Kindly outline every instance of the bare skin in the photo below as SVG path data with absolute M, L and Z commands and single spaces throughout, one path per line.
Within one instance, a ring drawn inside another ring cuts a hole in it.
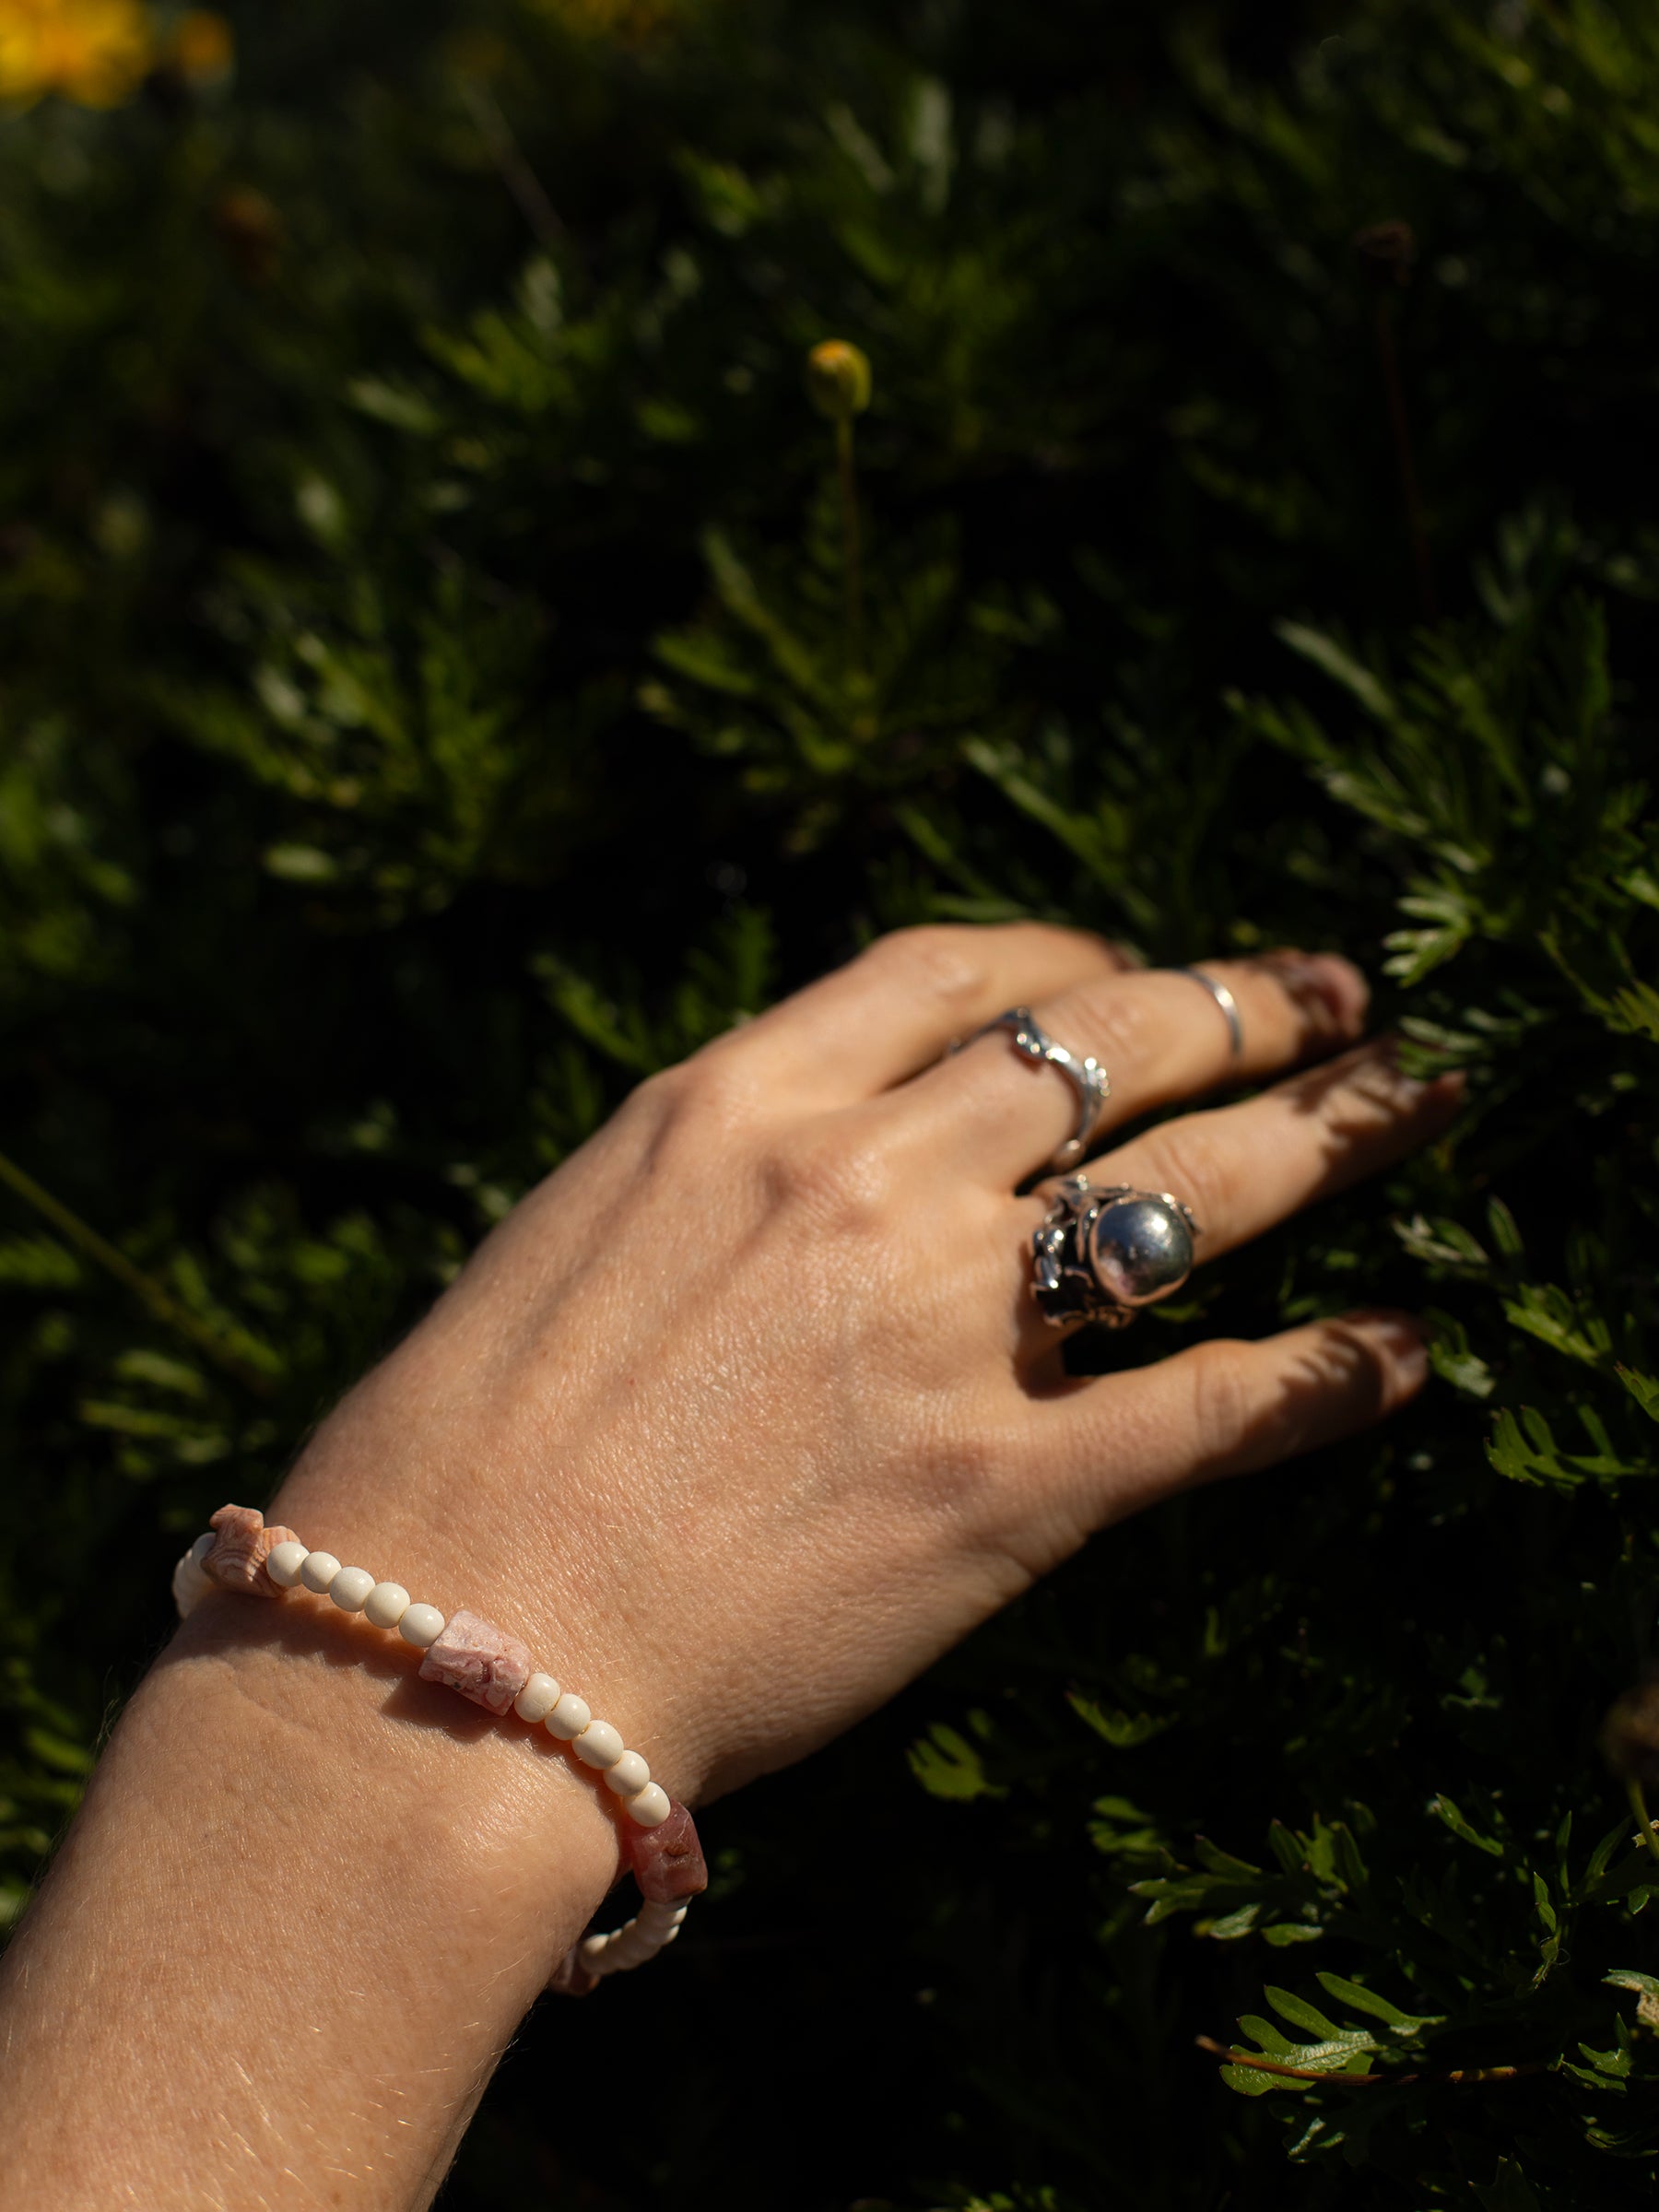
M 1218 1008 L 1189 977 L 1134 971 L 1097 939 L 1028 925 L 903 933 L 651 1083 L 494 1233 L 420 1327 L 341 1404 L 283 1486 L 269 1516 L 450 1610 L 464 1602 L 509 1628 L 640 1747 L 672 1794 L 696 1804 L 804 1756 L 861 1717 L 1103 1526 L 1191 1484 L 1253 1470 L 1362 1427 L 1407 1400 L 1424 1378 L 1421 1339 L 1405 1316 L 1359 1313 L 1253 1344 L 1212 1341 L 1124 1373 L 1073 1382 L 1029 1295 L 1029 1241 L 1046 1199 L 1019 1189 L 1072 1130 L 1071 1089 L 994 1035 L 947 1059 L 944 1049 L 1014 1002 L 1113 1075 L 1090 1177 L 1178 1193 L 1194 1208 L 1204 1264 L 1439 1134 L 1457 1107 L 1456 1088 L 1406 1082 L 1384 1043 L 1359 1044 L 1366 991 L 1355 970 L 1333 959 L 1206 964 L 1236 993 L 1247 1050 L 1235 1065 Z M 200 1606 L 133 1700 L 0 1977 L 0 2206 L 412 2207 L 429 2203 L 490 2071 L 526 2008 L 618 1874 L 618 1832 L 603 1794 L 543 1736 L 418 1682 L 395 1643 L 327 1607 L 214 1595 Z M 1233 1080 L 1272 1088 L 1118 1139 L 1144 1113 Z

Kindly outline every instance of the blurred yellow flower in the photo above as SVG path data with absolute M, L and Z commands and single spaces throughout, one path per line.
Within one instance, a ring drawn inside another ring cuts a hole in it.
M 833 420 L 848 420 L 869 406 L 872 394 L 872 372 L 868 358 L 860 348 L 845 341 L 827 340 L 813 347 L 806 359 L 807 393 L 819 412 Z
M 536 0 L 543 11 L 559 20 L 565 28 L 588 35 L 612 37 L 626 42 L 650 35 L 674 13 L 674 0 Z
M 217 82 L 229 75 L 234 55 L 233 37 L 230 26 L 222 15 L 207 9 L 194 9 L 185 13 L 174 27 L 167 45 L 167 59 L 173 69 L 189 83 L 198 85 Z M 0 9 L 6 4 L 0 0 Z
M 0 0 L 0 100 L 15 106 L 29 105 L 47 94 L 57 93 L 86 106 L 107 109 L 132 97 L 151 65 L 155 50 L 148 16 L 136 0 Z

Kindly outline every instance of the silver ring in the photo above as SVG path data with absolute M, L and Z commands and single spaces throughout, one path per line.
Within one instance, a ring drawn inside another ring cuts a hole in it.
M 1044 1220 L 1032 1237 L 1033 1296 L 1052 1326 L 1062 1327 L 1086 1321 L 1114 1329 L 1126 1326 L 1142 1308 L 1177 1293 L 1191 1277 L 1199 1229 L 1189 1207 L 1171 1194 L 1149 1192 L 1124 1185 L 1093 1187 L 1082 1174 L 1061 1182 Z
M 1235 1059 L 1241 1056 L 1243 1049 L 1243 1036 L 1241 1019 L 1234 994 L 1228 987 L 1195 967 L 1176 968 L 1172 972 L 1188 977 L 1204 987 L 1213 998 L 1227 1021 L 1231 1054 Z
M 1111 1096 L 1111 1084 L 1105 1069 L 1091 1056 L 1077 1057 L 1041 1030 L 1028 1007 L 1018 1006 L 1006 1010 L 965 1041 L 969 1042 L 1001 1029 L 1010 1031 L 1015 1049 L 1033 1064 L 1053 1065 L 1067 1077 L 1077 1097 L 1077 1123 L 1073 1135 L 1061 1145 L 1047 1165 L 1053 1169 L 1067 1166 L 1080 1157 L 1106 1100 Z

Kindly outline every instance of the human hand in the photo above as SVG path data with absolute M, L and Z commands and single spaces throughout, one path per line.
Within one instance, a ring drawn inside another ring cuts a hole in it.
M 1192 1483 L 1255 1468 L 1358 1428 L 1408 1398 L 1426 1372 L 1419 1335 L 1402 1316 L 1357 1314 L 1253 1344 L 1211 1341 L 1114 1375 L 1072 1381 L 1030 1295 L 1030 1244 L 1047 1198 L 1018 1190 L 1072 1131 L 1076 1100 L 1059 1073 L 1021 1061 L 1000 1034 L 941 1055 L 1014 1001 L 1112 1077 L 1090 1180 L 1170 1190 L 1194 1207 L 1203 1265 L 1440 1132 L 1456 1108 L 1457 1087 L 1408 1081 L 1381 1041 L 1324 1058 L 1359 1036 L 1367 990 L 1347 961 L 1289 954 L 1209 967 L 1236 994 L 1244 1048 L 1235 1062 L 1219 1009 L 1187 975 L 1135 970 L 1097 939 L 1038 925 L 906 931 L 639 1088 L 607 1127 L 521 1204 L 411 1336 L 342 1404 L 282 1489 L 271 1515 L 447 1607 L 464 1601 L 498 1618 L 638 1745 L 676 1795 L 695 1801 L 797 1758 L 862 1716 L 1104 1524 Z M 1244 1102 L 1187 1114 L 1118 1144 L 1117 1134 L 1149 1112 L 1232 1080 L 1259 1082 L 1309 1059 L 1324 1062 Z
M 992 1035 L 945 1059 L 947 1042 L 1020 1001 L 1061 1043 L 1105 1060 L 1114 1083 L 1101 1145 L 1154 1108 L 1337 1051 L 1359 1030 L 1365 986 L 1346 962 L 1285 957 L 1218 967 L 1243 1016 L 1240 1062 L 1216 1006 L 1189 976 L 1133 971 L 1095 940 L 1047 928 L 901 934 L 653 1082 L 494 1233 L 423 1324 L 337 1408 L 278 1494 L 271 1517 L 437 1604 L 491 1615 L 621 1730 L 676 1796 L 695 1801 L 802 1754 L 867 1711 L 1104 1524 L 1193 1481 L 1248 1469 L 1357 1427 L 1411 1394 L 1425 1365 L 1418 1334 L 1401 1317 L 1348 1317 L 1253 1345 L 1211 1342 L 1094 1381 L 1070 1380 L 1030 1295 L 1030 1243 L 1046 1201 L 1019 1188 L 1074 1127 L 1069 1083 Z M 407 2212 L 430 2201 L 491 2066 L 618 1872 L 617 1812 L 541 1731 L 489 1719 L 417 1675 L 382 1633 L 327 1605 L 257 1605 L 209 1591 L 123 1714 L 47 1883 L 0 1967 L 2 2202 L 85 2207 L 145 2199 L 160 2172 L 177 2196 L 253 2212 L 276 2202 Z M 1090 1177 L 1171 1191 L 1193 1205 L 1207 1261 L 1443 1127 L 1456 1092 L 1406 1082 L 1376 1043 L 1346 1053 L 1245 1102 L 1173 1119 L 1104 1153 Z

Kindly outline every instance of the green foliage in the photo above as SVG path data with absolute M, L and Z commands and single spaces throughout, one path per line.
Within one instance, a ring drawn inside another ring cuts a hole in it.
M 1375 1436 L 1119 1528 L 843 1746 L 711 1813 L 721 1900 L 650 1999 L 684 2072 L 641 2114 L 629 1996 L 582 2019 L 603 2170 L 544 2129 L 542 2076 L 570 2053 L 534 2020 L 467 2140 L 453 2202 L 775 2205 L 780 2171 L 807 2204 L 1572 2208 L 1648 2203 L 1659 2158 L 1659 1882 L 1594 1747 L 1598 1716 L 1653 1656 L 1659 1409 L 1659 848 L 1652 806 L 1659 531 L 1650 477 L 1659 17 L 1595 1 L 1119 8 L 959 0 L 912 9 L 712 0 L 606 14 L 572 0 L 238 9 L 234 78 L 96 114 L 51 99 L 0 129 L 0 1898 L 15 1910 L 78 1793 L 107 1711 L 164 1630 L 171 1560 L 212 1503 L 265 1492 L 311 1422 L 452 1274 L 475 1239 L 647 1074 L 899 921 L 1032 912 L 1089 923 L 1162 962 L 1285 942 L 1341 943 L 1369 964 L 1413 1065 L 1465 1072 L 1467 1109 L 1437 1152 L 1239 1253 L 1099 1359 L 1154 1358 L 1194 1328 L 1249 1335 L 1375 1300 L 1430 1312 L 1436 1386 Z M 858 591 L 837 435 L 802 388 L 810 347 L 855 342 L 875 376 L 854 442 Z M 1431 574 L 1415 562 L 1389 369 L 1394 365 Z

